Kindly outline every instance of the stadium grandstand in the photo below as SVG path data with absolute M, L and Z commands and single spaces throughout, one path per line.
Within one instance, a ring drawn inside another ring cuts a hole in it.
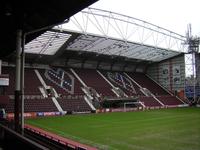
M 129 16 L 105 10 L 88 7 L 97 0 L 74 0 L 70 2 L 66 2 L 62 0 L 59 5 L 50 2 L 46 5 L 44 2 L 40 2 L 41 7 L 38 7 L 39 2 L 33 1 L 23 4 L 23 11 L 19 11 L 22 5 L 9 2 L 2 2 L 5 10 L 3 18 L 7 24 L 2 26 L 7 30 L 2 31 L 3 44 L 0 47 L 4 51 L 0 52 L 0 101 L 1 117 L 0 134 L 2 149 L 10 149 L 23 143 L 30 149 L 76 149 L 80 150 L 107 149 L 97 145 L 78 141 L 63 137 L 59 134 L 51 133 L 30 124 L 25 124 L 25 120 L 29 118 L 50 118 L 46 116 L 64 116 L 70 114 L 77 116 L 84 114 L 94 115 L 98 113 L 113 112 L 144 112 L 147 110 L 164 110 L 172 108 L 200 107 L 200 63 L 199 44 L 200 39 L 192 36 L 190 26 L 186 36 L 181 35 L 148 22 Z M 13 28 L 11 24 L 16 20 L 19 20 Z M 49 9 L 45 10 L 41 9 L 42 6 Z M 187 71 L 193 72 L 188 76 Z M 28 17 L 20 17 L 22 14 Z M 51 18 L 54 13 L 55 19 Z M 13 14 L 15 10 L 16 15 Z

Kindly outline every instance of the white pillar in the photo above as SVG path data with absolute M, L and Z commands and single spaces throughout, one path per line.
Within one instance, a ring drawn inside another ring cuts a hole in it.
M 20 81 L 21 75 L 20 77 L 21 73 L 21 53 L 22 49 L 21 48 L 21 44 L 22 30 L 18 30 L 17 33 L 16 49 L 16 70 L 15 74 L 16 72 L 15 77 L 15 89 L 16 91 L 20 91 L 20 83 L 21 85 Z
M 21 92 L 20 94 L 21 87 L 20 89 L 21 82 L 20 84 L 21 78 L 21 50 L 22 50 L 21 47 L 22 31 L 23 30 L 17 30 L 16 35 L 17 36 L 16 39 L 16 64 L 15 85 L 15 97 L 14 112 L 15 116 L 14 114 L 15 127 L 15 131 L 20 132 L 20 107 L 19 109 L 20 103 L 20 98 Z
M 22 41 L 23 39 L 22 44 L 21 59 L 21 75 L 20 79 L 21 79 L 20 85 L 21 91 L 21 110 L 20 114 L 21 112 L 20 120 L 21 130 L 21 134 L 24 135 L 24 79 L 25 59 L 24 47 L 25 43 L 25 36 L 23 36 Z

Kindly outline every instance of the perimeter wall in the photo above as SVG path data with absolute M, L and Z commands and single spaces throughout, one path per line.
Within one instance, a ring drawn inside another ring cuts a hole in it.
M 152 65 L 147 68 L 147 75 L 160 84 L 167 89 L 176 94 L 177 91 L 179 93 L 184 91 L 185 72 L 185 64 L 184 55 L 182 55 L 174 58 L 157 63 L 152 64 Z

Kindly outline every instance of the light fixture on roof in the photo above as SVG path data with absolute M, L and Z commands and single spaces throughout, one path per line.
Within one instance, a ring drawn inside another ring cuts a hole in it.
M 55 38 L 60 38 L 60 36 L 58 35 L 56 35 Z

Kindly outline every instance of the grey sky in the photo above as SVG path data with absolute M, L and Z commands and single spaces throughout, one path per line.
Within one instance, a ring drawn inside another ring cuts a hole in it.
M 106 10 L 110 10 L 110 11 L 119 13 L 147 21 L 154 24 L 165 28 L 173 31 L 180 34 L 185 35 L 187 29 L 187 25 L 190 23 L 192 24 L 192 33 L 194 36 L 196 35 L 200 36 L 200 21 L 199 14 L 200 0 L 100 0 L 97 2 L 90 6 L 92 7 Z

